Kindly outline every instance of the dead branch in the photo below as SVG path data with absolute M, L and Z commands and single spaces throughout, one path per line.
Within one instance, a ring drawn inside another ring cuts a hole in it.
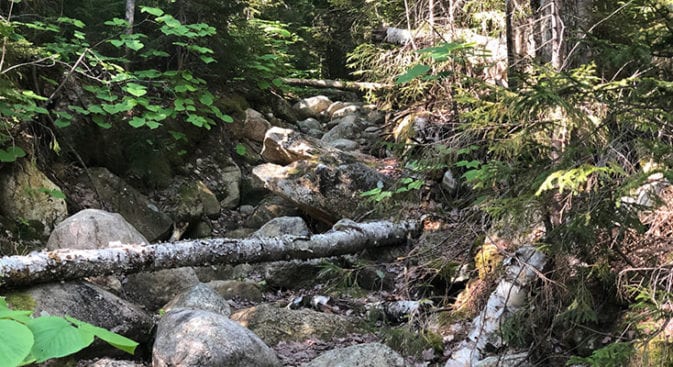
M 388 84 L 368 82 L 363 82 L 343 81 L 323 79 L 310 79 L 288 78 L 283 78 L 282 81 L 289 85 L 307 86 L 319 88 L 333 88 L 337 89 L 358 91 L 369 90 L 375 91 L 378 90 L 389 89 L 393 87 L 393 84 Z
M 351 221 L 340 221 L 332 231 L 307 237 L 285 236 L 274 238 L 259 238 L 233 239 L 221 238 L 193 240 L 149 245 L 139 244 L 126 244 L 102 249 L 82 250 L 61 249 L 52 251 L 35 252 L 25 256 L 0 257 L 0 289 L 10 287 L 31 285 L 37 283 L 71 280 L 87 277 L 115 274 L 124 274 L 188 266 L 204 266 L 212 264 L 228 264 L 253 263 L 294 259 L 308 259 L 334 256 L 358 252 L 370 248 L 404 244 L 409 236 L 417 236 L 420 226 L 415 220 L 396 223 L 385 221 L 358 223 Z

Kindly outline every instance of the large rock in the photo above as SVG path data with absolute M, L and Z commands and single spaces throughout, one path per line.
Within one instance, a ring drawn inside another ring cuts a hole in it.
M 311 233 L 305 221 L 300 217 L 278 217 L 280 218 L 275 218 L 265 224 L 252 235 L 255 237 L 278 237 L 284 235 L 305 236 L 309 236 Z
M 262 157 L 268 162 L 280 164 L 287 164 L 295 161 L 307 159 L 317 159 L 321 154 L 323 149 L 319 140 L 299 133 L 293 130 L 274 127 L 266 132 L 263 149 L 261 153 Z
M 176 178 L 171 186 L 162 192 L 164 199 L 164 211 L 172 217 L 177 222 L 193 222 L 197 221 L 204 215 L 211 218 L 217 217 L 220 212 L 220 203 L 215 194 L 206 185 L 203 181 L 197 179 L 185 178 Z
M 111 243 L 118 242 L 125 244 L 137 244 L 148 243 L 147 239 L 130 224 L 119 214 L 96 209 L 85 209 L 59 223 L 51 234 L 47 243 L 47 248 L 50 250 L 61 248 L 82 249 L 93 249 L 109 247 Z
M 354 140 L 360 137 L 366 127 L 357 115 L 348 115 L 338 120 L 338 123 L 329 131 L 322 136 L 321 141 L 326 142 L 332 142 L 341 139 L 345 139 Z
M 180 294 L 170 302 L 163 307 L 164 312 L 169 312 L 173 310 L 184 309 L 204 310 L 222 315 L 228 317 L 231 313 L 231 309 L 228 302 L 210 287 L 202 283 L 200 283 Z
M 349 218 L 371 209 L 371 203 L 361 198 L 360 193 L 376 187 L 389 181 L 387 177 L 375 170 L 361 163 L 331 165 L 305 160 L 295 162 L 287 166 L 282 166 L 270 163 L 257 166 L 253 170 L 253 174 L 264 182 L 266 188 L 278 195 L 291 201 L 310 216 L 326 223 L 333 223 L 342 218 Z
M 144 272 L 128 275 L 123 285 L 124 290 L 128 298 L 150 310 L 155 311 L 175 297 L 175 296 L 199 283 L 199 280 L 194 270 L 190 267 L 182 267 L 184 268 L 168 269 L 151 272 Z
M 105 168 L 90 168 L 89 173 L 97 192 L 100 196 L 101 200 L 106 203 L 111 210 L 120 214 L 152 243 L 168 236 L 173 222 L 169 216 L 159 210 L 155 204 L 150 201 L 147 197 Z
M 367 344 L 354 345 L 349 347 L 334 349 L 326 352 L 310 362 L 303 364 L 302 367 L 357 367 L 361 366 L 374 367 L 402 367 L 406 366 L 405 360 L 396 352 L 385 345 L 378 343 L 369 343 Z
M 281 365 L 274 352 L 250 331 L 221 315 L 205 311 L 183 309 L 169 312 L 160 319 L 152 354 L 152 366 L 157 367 L 179 366 L 184 367 L 275 367 Z
M 263 115 L 259 112 L 253 109 L 248 108 L 245 112 L 245 117 L 243 129 L 243 133 L 244 137 L 252 140 L 261 142 L 264 140 L 264 136 L 266 132 L 271 126 L 270 122 L 265 119 Z
M 325 268 L 324 259 L 312 259 L 310 260 L 302 260 L 280 261 L 263 264 L 264 274 L 264 279 L 269 287 L 280 289 L 300 289 L 302 288 L 309 289 L 315 285 L 315 280 Z
M 48 284 L 33 287 L 23 291 L 11 293 L 4 293 L 9 304 L 15 309 L 25 309 L 35 310 L 34 315 L 47 314 L 57 316 L 67 315 L 123 335 L 139 342 L 149 341 L 150 331 L 154 324 L 152 317 L 138 307 L 106 291 L 95 285 L 85 282 L 68 282 Z
M 325 340 L 330 340 L 334 337 L 343 337 L 350 333 L 361 331 L 357 322 L 351 318 L 334 314 L 322 313 L 308 309 L 292 310 L 285 308 L 278 308 L 268 304 L 263 304 L 250 308 L 241 310 L 232 314 L 231 319 L 250 329 L 269 345 L 274 345 L 281 341 L 303 341 L 313 337 Z
M 276 195 L 265 197 L 253 212 L 247 219 L 245 225 L 250 228 L 258 228 L 274 218 L 286 216 L 296 216 L 299 214 L 295 205 L 288 200 Z
M 58 196 L 63 194 L 59 187 L 50 180 L 37 168 L 35 164 L 27 160 L 20 160 L 4 171 L 0 173 L 0 213 L 6 217 L 29 222 L 34 221 L 38 224 L 40 235 L 48 236 L 54 226 L 67 217 L 67 209 L 65 199 Z
M 214 280 L 205 284 L 209 287 L 217 294 L 224 299 L 237 301 L 250 302 L 261 302 L 263 299 L 263 295 L 259 287 L 256 283 L 250 281 L 228 280 Z
M 320 95 L 303 99 L 296 103 L 293 108 L 301 118 L 307 118 L 309 117 L 318 118 L 328 109 L 332 102 L 328 97 Z

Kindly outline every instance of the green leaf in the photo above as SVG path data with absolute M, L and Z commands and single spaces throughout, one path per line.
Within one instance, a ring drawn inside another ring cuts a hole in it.
M 203 117 L 198 115 L 192 114 L 191 113 L 185 121 L 189 122 L 195 126 L 199 127 L 203 127 L 208 124 L 207 123 L 206 119 Z
M 34 339 L 33 334 L 29 328 L 19 322 L 12 320 L 0 320 L 0 367 L 13 367 L 22 363 L 29 355 L 34 344 Z
M 209 92 L 207 91 L 199 97 L 199 101 L 203 104 L 207 106 L 211 106 L 214 100 L 214 96 Z
M 122 47 L 125 43 L 125 41 L 117 39 L 114 39 L 109 41 L 112 45 L 118 48 Z
M 93 104 L 95 105 L 89 105 L 87 108 L 87 109 L 90 113 L 101 114 L 106 114 L 106 113 L 101 106 L 102 105 L 97 105 Z
M 458 167 L 464 167 L 470 169 L 474 168 L 478 168 L 481 164 L 481 162 L 477 160 L 468 161 L 464 160 L 463 160 L 456 162 L 455 166 L 456 165 Z
M 41 101 L 47 101 L 48 99 L 47 97 L 41 96 L 30 90 L 25 90 L 27 91 L 22 91 L 22 93 L 23 95 L 32 99 L 38 100 Z
M 247 149 L 243 144 L 239 143 L 237 145 L 236 143 L 235 149 L 236 153 L 241 156 L 245 156 L 247 152 Z
M 133 355 L 138 344 L 138 343 L 130 339 L 115 333 L 80 320 L 67 316 L 65 318 L 72 323 L 76 325 L 81 329 L 86 331 L 105 341 L 116 348 Z
M 162 73 L 155 69 L 150 69 L 146 70 L 136 71 L 135 74 L 138 78 L 143 79 L 154 79 L 159 77 L 163 74 Z
M 112 127 L 112 125 L 103 118 L 103 117 L 99 115 L 96 115 L 92 117 L 92 121 L 97 125 L 102 128 L 104 129 L 108 129 Z
M 31 320 L 26 326 L 32 331 L 34 338 L 34 342 L 31 353 L 36 359 L 38 363 L 42 362 L 48 359 L 57 358 L 73 354 L 87 347 L 93 342 L 94 338 L 92 333 L 76 328 L 69 322 L 60 317 L 48 316 L 44 316 Z
M 136 39 L 131 39 L 133 40 L 126 40 L 125 43 L 126 47 L 134 51 L 137 51 L 143 48 L 144 46 L 144 44 L 140 41 Z
M 396 79 L 395 84 L 403 84 L 408 82 L 418 77 L 427 73 L 431 69 L 430 66 L 425 65 L 421 64 L 417 64 L 412 67 L 405 73 L 401 75 Z
M 129 125 L 130 125 L 135 128 L 138 128 L 144 126 L 146 123 L 146 119 L 141 117 L 135 116 L 129 121 Z
M 29 310 L 13 310 L 6 308 L 8 309 L 0 309 L 0 319 L 10 319 L 24 323 L 30 320 L 30 315 L 34 312 Z
M 169 130 L 170 135 L 172 136 L 174 140 L 178 141 L 183 140 L 187 141 L 186 137 L 187 138 L 185 134 L 177 131 Z
M 216 59 L 210 56 L 203 56 L 203 55 L 199 57 L 204 63 L 209 64 L 217 61 L 216 60 Z
M 109 20 L 105 22 L 104 21 L 104 25 L 112 26 L 116 27 L 127 28 L 129 24 L 126 20 L 118 18 L 114 18 L 111 20 Z
M 162 9 L 154 7 L 142 6 L 140 8 L 141 13 L 147 13 L 156 17 L 162 16 L 164 13 L 164 11 Z
M 19 158 L 24 157 L 26 156 L 26 152 L 21 148 L 16 146 L 11 146 L 13 147 L 10 147 L 5 150 L 4 149 L 0 149 L 0 162 L 13 162 L 17 160 Z
M 144 86 L 139 84 L 133 83 L 128 83 L 127 85 L 122 88 L 128 93 L 136 97 L 139 97 L 144 95 L 147 94 L 147 88 Z
M 78 113 L 82 115 L 89 115 L 91 112 L 85 109 L 75 105 L 69 105 L 68 108 L 74 112 Z
M 233 123 L 234 121 L 233 117 L 229 116 L 231 115 L 223 114 L 221 119 L 225 122 L 228 123 Z

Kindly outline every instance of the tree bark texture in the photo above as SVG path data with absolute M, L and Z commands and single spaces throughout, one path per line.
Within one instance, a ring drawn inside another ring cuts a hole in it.
M 223 238 L 195 240 L 148 245 L 138 244 L 127 244 L 103 249 L 83 250 L 62 249 L 46 252 L 38 252 L 23 256 L 0 257 L 0 289 L 5 288 L 31 285 L 37 283 L 71 280 L 86 277 L 140 272 L 188 266 L 203 266 L 213 264 L 228 264 L 251 263 L 295 259 L 308 259 L 334 256 L 353 253 L 369 248 L 404 244 L 408 237 L 418 235 L 420 224 L 415 221 L 406 221 L 399 223 L 384 221 L 365 223 L 358 223 L 348 220 L 342 220 L 335 224 L 332 231 L 307 237 L 287 236 L 272 238 L 229 239 Z
M 341 81 L 325 79 L 309 79 L 287 78 L 283 78 L 282 81 L 289 85 L 294 85 L 307 86 L 321 88 L 333 88 L 337 89 L 358 91 L 365 90 L 374 90 L 389 89 L 393 87 L 393 85 L 389 84 L 366 82 L 361 82 Z

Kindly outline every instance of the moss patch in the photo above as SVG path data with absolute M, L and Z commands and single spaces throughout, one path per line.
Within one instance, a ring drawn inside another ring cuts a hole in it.
M 23 292 L 19 292 L 13 293 L 5 296 L 7 302 L 10 308 L 17 310 L 34 310 L 36 306 L 36 301 L 32 296 L 27 293 Z

